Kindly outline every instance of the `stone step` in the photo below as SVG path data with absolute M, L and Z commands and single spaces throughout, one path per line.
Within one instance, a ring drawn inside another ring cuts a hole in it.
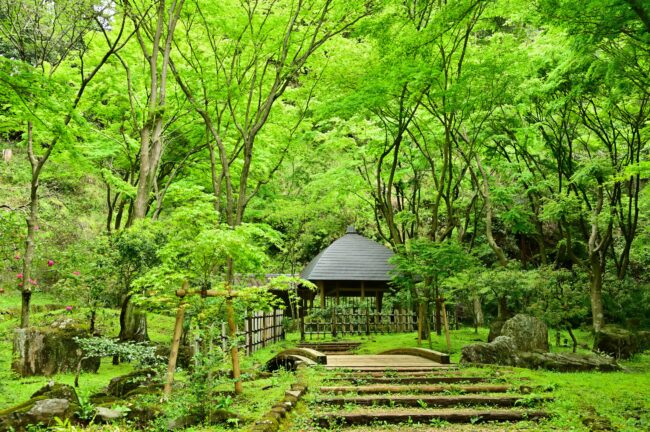
M 424 384 L 447 383 L 472 383 L 487 382 L 491 380 L 483 377 L 469 376 L 439 376 L 435 377 L 425 376 L 416 377 L 408 376 L 384 377 L 368 377 L 364 378 L 360 376 L 358 377 L 335 377 L 327 379 L 327 381 L 342 381 L 351 382 L 355 384 L 363 384 L 367 383 L 382 384 Z
M 349 405 L 372 406 L 411 407 L 446 407 L 462 405 L 464 406 L 479 405 L 487 405 L 503 407 L 512 407 L 522 400 L 522 396 L 512 395 L 486 395 L 475 394 L 471 395 L 433 396 L 424 395 L 412 396 L 395 395 L 383 396 L 333 397 L 329 397 L 318 399 L 315 403 L 324 405 L 343 406 Z M 550 398 L 540 398 L 532 400 L 526 399 L 526 403 L 539 403 L 551 400 Z
M 473 393 L 502 393 L 511 390 L 511 387 L 507 385 L 416 385 L 369 385 L 367 386 L 322 386 L 319 390 L 323 393 L 347 393 L 368 394 L 391 393 L 435 393 L 450 392 Z
M 527 420 L 539 420 L 549 416 L 545 411 L 493 410 L 452 409 L 418 410 L 411 409 L 407 410 L 391 409 L 375 411 L 362 410 L 354 411 L 344 411 L 320 415 L 314 418 L 314 422 L 320 427 L 326 428 L 335 425 L 364 425 L 376 422 L 389 424 L 404 423 L 428 423 L 438 420 L 456 423 L 476 423 L 497 421 L 502 422 L 513 422 Z

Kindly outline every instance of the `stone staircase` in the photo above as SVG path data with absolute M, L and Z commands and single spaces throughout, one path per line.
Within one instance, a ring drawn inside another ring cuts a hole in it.
M 376 424 L 395 425 L 395 430 L 406 430 L 404 425 L 443 425 L 447 423 L 467 423 L 536 421 L 548 417 L 547 413 L 538 407 L 549 398 L 532 397 L 524 394 L 499 377 L 468 375 L 450 368 L 446 370 L 417 372 L 407 371 L 360 372 L 356 371 L 324 371 L 322 385 L 310 389 L 309 410 L 313 427 L 338 430 Z

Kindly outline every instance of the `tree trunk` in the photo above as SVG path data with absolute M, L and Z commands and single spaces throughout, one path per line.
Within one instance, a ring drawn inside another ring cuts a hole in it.
M 598 254 L 592 254 L 590 258 L 591 264 L 591 279 L 590 296 L 592 312 L 593 328 L 595 332 L 600 331 L 604 325 L 604 318 L 602 294 L 602 271 Z
M 498 319 L 505 322 L 510 316 L 509 317 L 510 314 L 508 310 L 507 301 L 507 296 L 503 296 L 498 298 Z
M 119 341 L 127 341 L 144 342 L 149 341 L 147 327 L 146 314 L 138 310 L 131 300 L 132 296 L 128 294 L 123 302 L 120 317 L 120 326 Z
M 484 324 L 484 315 L 482 309 L 481 301 L 479 296 L 474 296 L 472 300 L 473 306 L 473 310 L 475 325 L 475 333 L 479 332 L 478 331 L 478 327 L 482 327 Z
M 18 282 L 20 290 L 22 294 L 21 317 L 20 328 L 27 328 L 30 324 L 30 307 L 32 283 L 31 270 L 35 244 L 35 232 L 37 227 L 39 204 L 38 193 L 40 172 L 44 162 L 44 159 L 39 160 L 33 153 L 33 134 L 32 123 L 28 121 L 28 157 L 30 162 L 32 173 L 31 180 L 29 214 L 26 220 L 27 226 L 27 234 L 25 242 L 25 252 L 23 256 L 22 277 Z
M 231 346 L 230 349 L 232 364 L 232 368 L 235 391 L 236 394 L 241 394 L 243 391 L 243 387 L 240 378 L 240 371 L 239 356 L 236 337 L 236 333 L 235 314 L 232 302 L 232 298 L 228 297 L 226 300 L 226 308 L 230 342 Z

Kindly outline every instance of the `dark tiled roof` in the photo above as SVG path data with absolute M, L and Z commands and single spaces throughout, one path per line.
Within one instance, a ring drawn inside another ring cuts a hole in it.
M 357 234 L 353 227 L 350 227 L 344 236 L 335 241 L 328 247 L 319 253 L 305 268 L 301 274 L 302 278 L 312 281 L 325 280 L 387 281 L 391 279 L 390 272 L 394 266 L 388 263 L 388 259 L 393 256 L 393 252 L 381 244 Z

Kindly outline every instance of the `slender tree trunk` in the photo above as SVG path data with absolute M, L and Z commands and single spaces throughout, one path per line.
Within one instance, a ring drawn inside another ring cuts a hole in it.
M 474 315 L 475 327 L 475 333 L 478 333 L 478 327 L 482 327 L 484 324 L 484 316 L 481 303 L 479 296 L 474 296 L 472 300 L 473 311 Z
M 609 233 L 602 237 L 599 232 L 598 219 L 602 211 L 604 200 L 603 184 L 599 184 L 597 190 L 597 202 L 593 210 L 591 225 L 591 232 L 588 243 L 589 257 L 589 266 L 591 283 L 590 290 L 590 296 L 592 312 L 593 328 L 596 332 L 600 331 L 605 324 L 603 307 L 602 292 L 603 276 L 604 266 L 600 256 L 605 255 L 606 247 L 609 237 Z M 611 230 L 611 224 L 609 229 Z
M 27 235 L 25 241 L 25 252 L 23 256 L 22 274 L 22 278 L 18 281 L 22 295 L 21 316 L 20 328 L 27 328 L 30 324 L 30 307 L 32 291 L 32 276 L 31 272 L 35 246 L 35 232 L 37 227 L 38 221 L 39 201 L 38 197 L 39 179 L 42 166 L 42 161 L 35 156 L 33 150 L 33 126 L 31 122 L 28 122 L 28 156 L 30 163 L 32 172 L 30 188 L 30 197 L 29 214 L 26 220 L 27 226 Z
M 243 387 L 240 378 L 240 368 L 236 332 L 235 314 L 231 297 L 227 297 L 226 301 L 227 323 L 228 321 L 230 343 L 231 345 L 230 349 L 232 364 L 232 368 L 235 391 L 236 394 L 241 394 L 243 391 Z
M 590 296 L 592 312 L 593 327 L 596 332 L 600 331 L 605 324 L 604 317 L 602 294 L 602 288 L 603 278 L 600 261 L 598 254 L 594 254 L 590 256 L 591 272 L 591 279 Z

